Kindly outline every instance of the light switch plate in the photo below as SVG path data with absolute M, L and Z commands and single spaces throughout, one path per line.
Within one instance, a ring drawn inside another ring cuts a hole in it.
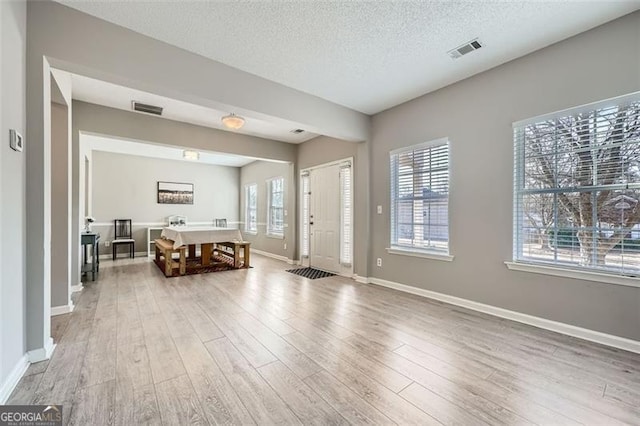
M 377 207 L 377 214 L 382 214 L 382 207 L 383 206 L 379 205 Z
M 24 151 L 23 150 L 23 145 L 24 143 L 22 135 L 15 130 L 14 129 L 10 129 L 10 147 L 14 150 L 20 152 Z

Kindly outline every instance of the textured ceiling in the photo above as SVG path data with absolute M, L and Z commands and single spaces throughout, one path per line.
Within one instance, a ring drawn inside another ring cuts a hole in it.
M 465 78 L 638 9 L 640 1 L 465 1 L 459 2 L 437 1 L 287 1 L 175 1 L 163 2 L 84 0 L 80 1 L 58 0 L 63 4 L 237 68 L 365 113 L 372 114 Z M 445 52 L 477 37 L 487 46 L 456 61 L 450 59 Z

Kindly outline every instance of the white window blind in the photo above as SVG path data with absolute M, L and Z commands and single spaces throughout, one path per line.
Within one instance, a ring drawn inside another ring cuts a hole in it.
M 449 185 L 449 149 L 448 140 L 440 139 L 432 142 L 392 151 L 390 155 L 391 171 L 391 247 L 407 250 L 426 251 L 449 254 L 449 221 L 448 217 Z
M 245 185 L 245 231 L 250 232 L 257 232 L 257 185 L 255 184 Z
M 309 204 L 310 200 L 309 187 L 309 174 L 310 173 L 306 172 L 301 175 L 302 206 L 302 240 L 301 255 L 307 257 L 309 256 Z
M 267 234 L 275 236 L 283 236 L 284 220 L 284 179 L 281 177 L 268 180 L 268 190 L 269 198 L 267 224 Z
M 352 254 L 352 181 L 351 164 L 349 163 L 340 166 L 340 185 L 341 207 L 341 234 L 340 257 L 340 263 L 345 266 L 350 266 L 352 261 L 351 258 Z
M 635 94 L 514 124 L 515 165 L 514 170 L 514 260 L 522 262 L 552 264 L 587 270 L 597 270 L 615 274 L 640 275 L 640 94 Z

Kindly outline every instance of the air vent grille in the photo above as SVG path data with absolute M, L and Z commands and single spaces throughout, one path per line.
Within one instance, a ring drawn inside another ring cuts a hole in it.
M 304 130 L 302 129 L 294 129 L 290 131 L 292 132 L 290 133 L 299 134 L 304 132 Z
M 150 105 L 142 103 L 136 101 L 132 101 L 132 106 L 133 110 L 146 113 L 160 116 L 161 114 L 162 116 L 163 109 L 162 107 Z
M 465 55 L 481 48 L 483 45 L 478 39 L 474 39 L 456 48 L 449 51 L 448 53 L 451 58 L 457 59 Z

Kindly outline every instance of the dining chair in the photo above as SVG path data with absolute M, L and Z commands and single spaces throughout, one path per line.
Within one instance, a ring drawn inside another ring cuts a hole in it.
M 132 237 L 132 223 L 131 219 L 115 219 L 114 221 L 115 237 L 112 241 L 112 256 L 115 261 L 117 257 L 117 247 L 124 245 L 129 246 L 129 254 L 131 258 L 135 257 L 134 250 L 135 252 L 135 241 Z

